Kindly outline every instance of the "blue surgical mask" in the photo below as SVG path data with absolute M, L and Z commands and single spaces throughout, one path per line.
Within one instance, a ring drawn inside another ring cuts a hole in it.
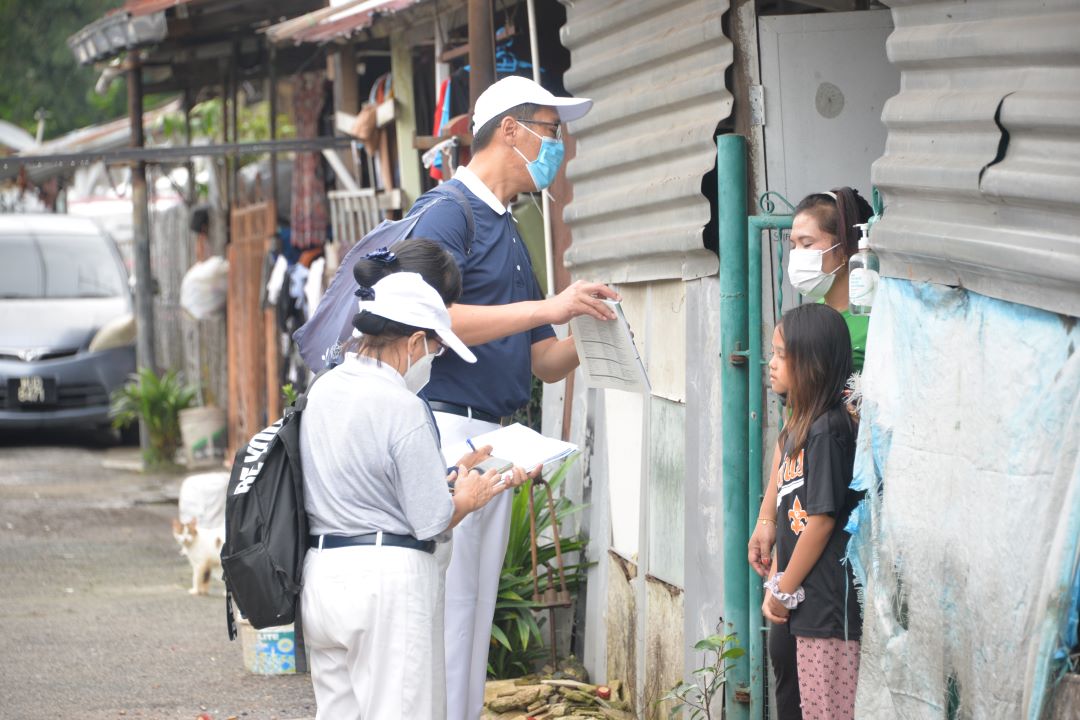
M 565 149 L 562 141 L 554 138 L 542 136 L 519 122 L 519 126 L 541 139 L 541 146 L 537 158 L 531 161 L 514 146 L 514 150 L 525 160 L 527 169 L 538 191 L 543 190 L 550 186 L 553 181 L 564 158 Z

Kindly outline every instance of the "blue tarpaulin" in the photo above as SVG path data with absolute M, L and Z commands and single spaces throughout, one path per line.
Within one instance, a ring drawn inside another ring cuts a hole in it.
M 958 717 L 1037 720 L 1066 650 L 1076 642 L 1078 544 L 1080 524 L 1080 332 L 1076 319 L 990 298 L 961 289 L 886 278 L 880 286 L 870 324 L 854 485 L 867 495 L 849 527 L 854 532 L 849 552 L 864 599 L 864 633 L 857 703 L 857 717 L 945 718 L 950 693 L 959 699 Z

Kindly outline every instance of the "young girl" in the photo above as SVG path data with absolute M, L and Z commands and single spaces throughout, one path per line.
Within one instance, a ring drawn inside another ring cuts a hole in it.
M 849 490 L 853 469 L 856 430 L 841 398 L 852 367 L 850 334 L 841 314 L 824 304 L 805 304 L 786 312 L 774 331 L 769 369 L 772 391 L 786 394 L 791 412 L 779 439 L 782 457 L 776 480 L 776 558 L 766 588 L 762 614 L 774 625 L 769 634 L 785 635 L 784 623 L 796 641 L 798 684 L 804 720 L 853 718 L 861 632 L 861 612 L 848 566 L 841 564 L 848 538 L 843 529 L 857 499 Z

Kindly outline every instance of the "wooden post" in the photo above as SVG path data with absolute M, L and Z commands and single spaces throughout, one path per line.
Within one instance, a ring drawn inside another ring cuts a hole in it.
M 138 161 L 132 167 L 133 232 L 136 282 L 135 293 L 135 307 L 137 332 L 136 347 L 138 367 L 156 370 L 153 304 L 153 285 L 150 253 L 149 218 L 146 177 L 146 162 Z M 133 53 L 129 61 L 128 72 L 128 92 L 131 146 L 139 148 L 144 146 L 143 116 L 143 97 L 140 59 L 138 53 Z
M 494 65 L 494 36 L 491 0 L 468 0 L 468 28 L 470 77 L 469 81 L 470 93 L 470 112 L 475 106 L 476 100 L 483 91 L 493 83 L 495 78 Z
M 416 128 L 413 82 L 413 66 L 410 47 L 401 31 L 390 34 L 392 84 L 395 103 L 395 129 L 397 154 L 400 170 L 400 187 L 403 193 L 402 207 L 407 209 L 422 191 L 419 156 L 413 145 Z
M 277 117 L 278 111 L 277 96 L 276 47 L 270 43 L 268 50 L 268 86 L 267 91 L 268 99 L 270 136 L 271 140 L 277 140 Z M 270 168 L 271 196 L 275 209 L 274 223 L 276 229 L 276 209 L 278 194 L 278 156 L 276 151 L 272 151 L 270 157 Z
M 339 52 L 334 55 L 334 76 L 333 81 L 335 110 L 354 116 L 359 113 L 361 102 L 359 94 L 359 78 L 356 71 L 356 49 L 354 44 L 350 42 L 344 45 Z M 362 177 L 360 166 L 355 162 L 351 153 L 343 159 L 352 174 L 356 179 Z

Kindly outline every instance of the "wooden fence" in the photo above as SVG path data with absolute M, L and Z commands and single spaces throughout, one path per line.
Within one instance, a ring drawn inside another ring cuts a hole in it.
M 227 308 L 229 421 L 229 445 L 231 453 L 271 422 L 280 417 L 282 411 L 281 394 L 278 385 L 279 359 L 274 310 L 262 306 L 263 271 L 268 251 L 272 248 L 275 234 L 275 210 L 273 202 L 257 202 L 246 206 L 232 208 L 230 217 L 231 241 L 228 249 L 229 271 L 229 287 Z

